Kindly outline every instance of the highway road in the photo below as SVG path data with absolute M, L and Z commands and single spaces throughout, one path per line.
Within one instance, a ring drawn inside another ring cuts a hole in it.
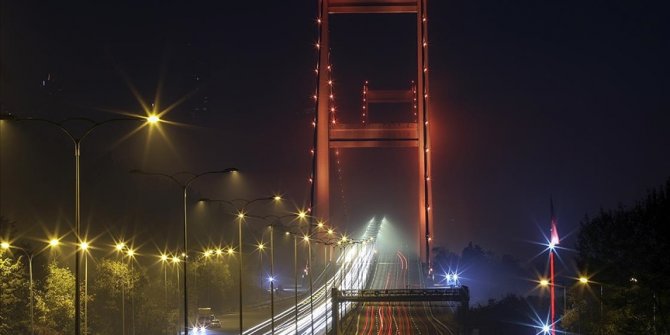
M 407 252 L 393 243 L 376 243 L 379 231 L 379 224 L 371 223 L 357 244 L 343 244 L 335 262 L 330 262 L 320 274 L 314 274 L 312 296 L 308 293 L 300 297 L 297 310 L 291 299 L 276 303 L 275 330 L 274 334 L 285 335 L 304 334 L 328 334 L 332 329 L 331 290 L 334 286 L 340 289 L 387 289 L 420 288 L 424 287 L 420 264 L 416 256 L 406 256 Z M 347 302 L 340 304 L 341 328 L 343 334 L 385 335 L 398 334 L 430 334 L 447 335 L 458 334 L 453 308 L 441 303 L 416 302 L 392 303 L 355 303 Z M 245 335 L 268 335 L 272 334 L 270 321 L 267 316 L 269 305 L 256 310 L 245 311 Z M 206 334 L 238 334 L 238 329 L 229 326 L 220 330 L 209 330 Z M 236 324 L 237 313 L 220 317 L 224 325 Z
M 434 303 L 422 302 L 408 303 L 376 302 L 374 303 L 362 303 L 342 321 L 343 334 L 361 334 L 365 335 L 378 334 L 390 335 L 395 334 L 457 334 L 451 310 L 448 306 Z M 373 271 L 372 278 L 369 288 L 374 289 L 391 289 L 418 288 L 423 287 L 421 271 L 419 264 L 416 259 L 410 260 L 402 250 L 390 251 L 379 250 Z
M 340 289 L 358 289 L 363 288 L 371 272 L 376 252 L 375 240 L 379 231 L 380 221 L 369 222 L 364 234 L 353 243 L 347 242 L 338 246 L 339 251 L 337 259 L 326 266 L 324 270 L 313 278 L 313 285 L 311 300 L 309 294 L 300 300 L 296 310 L 295 305 L 283 309 L 278 307 L 275 319 L 275 334 L 282 335 L 309 334 L 325 334 L 332 329 L 331 291 L 334 286 Z M 246 330 L 243 334 L 264 335 L 272 334 L 270 320 L 266 320 Z M 351 310 L 354 304 L 350 303 L 341 303 L 340 308 L 342 315 Z

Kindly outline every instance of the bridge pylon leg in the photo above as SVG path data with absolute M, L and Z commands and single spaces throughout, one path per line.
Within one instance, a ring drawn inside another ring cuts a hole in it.
M 339 325 L 339 293 L 338 289 L 334 287 L 335 288 L 332 288 L 331 298 L 332 302 L 332 333 L 334 335 L 341 335 L 341 333 Z

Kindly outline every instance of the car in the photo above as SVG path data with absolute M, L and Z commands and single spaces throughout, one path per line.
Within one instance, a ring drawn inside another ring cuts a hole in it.
M 201 325 L 194 325 L 193 327 L 189 328 L 189 335 L 194 334 L 202 335 L 207 334 L 207 329 L 205 326 Z M 185 334 L 184 330 L 183 329 L 177 334 L 183 335 Z
M 207 332 L 207 327 L 203 325 L 199 325 L 201 326 L 196 326 L 193 328 L 193 332 L 196 334 L 206 334 Z
M 221 321 L 215 318 L 213 319 L 211 319 L 210 322 L 209 328 L 221 328 Z
M 212 314 L 208 315 L 202 315 L 198 317 L 197 322 L 197 326 L 200 327 L 207 329 L 217 328 L 221 328 L 221 322 Z

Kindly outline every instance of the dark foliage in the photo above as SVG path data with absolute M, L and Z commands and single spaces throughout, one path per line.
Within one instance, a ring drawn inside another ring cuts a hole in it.
M 515 295 L 509 295 L 499 300 L 495 300 L 491 299 L 488 304 L 473 307 L 468 314 L 467 319 L 468 328 L 472 329 L 473 332 L 482 335 L 494 334 L 497 335 L 513 335 L 538 334 L 537 321 L 537 317 L 530 306 L 532 305 L 528 300 Z
M 629 207 L 621 206 L 615 210 L 606 211 L 602 210 L 596 217 L 584 219 L 578 240 L 579 262 L 581 267 L 588 270 L 595 284 L 603 286 L 603 320 L 590 318 L 595 323 L 606 325 L 606 334 L 635 333 L 649 333 L 666 334 L 670 333 L 669 323 L 670 285 L 670 238 L 670 179 L 664 187 L 649 192 L 646 198 Z M 582 318 L 582 328 L 595 329 L 596 325 L 589 325 L 589 321 Z M 599 305 L 598 301 L 588 306 Z

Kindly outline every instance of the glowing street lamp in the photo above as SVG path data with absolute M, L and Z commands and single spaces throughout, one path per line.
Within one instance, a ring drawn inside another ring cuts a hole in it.
M 203 253 L 203 257 L 207 259 L 211 257 L 214 253 L 212 250 L 205 250 Z
M 551 329 L 549 325 L 545 324 L 543 324 L 542 327 L 542 334 L 549 334 L 551 331 Z
M 156 124 L 161 121 L 159 116 L 154 114 L 150 115 L 146 118 L 147 123 L 152 124 Z

